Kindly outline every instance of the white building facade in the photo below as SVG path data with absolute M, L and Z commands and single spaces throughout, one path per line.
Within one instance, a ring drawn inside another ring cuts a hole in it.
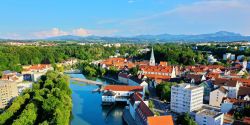
M 203 103 L 203 96 L 204 88 L 201 86 L 191 86 L 190 84 L 184 83 L 182 84 L 176 85 L 171 87 L 171 101 L 170 105 L 171 111 L 175 112 L 180 113 L 192 112 L 193 111 L 201 108 Z
M 211 109 L 202 109 L 196 113 L 195 116 L 195 120 L 198 125 L 223 125 L 224 114 L 218 111 Z
M 211 92 L 210 93 L 209 105 L 217 107 L 220 107 L 223 99 L 223 98 L 228 96 L 227 95 L 228 90 L 227 90 L 223 87 L 221 87 Z

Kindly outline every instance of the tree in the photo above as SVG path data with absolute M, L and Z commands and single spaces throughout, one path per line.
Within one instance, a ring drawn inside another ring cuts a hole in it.
M 97 73 L 96 69 L 93 68 L 88 65 L 89 66 L 84 67 L 83 69 L 83 73 L 88 76 L 96 76 L 97 74 Z
M 130 69 L 129 71 L 132 75 L 136 76 L 139 70 L 139 66 L 137 64 L 137 66 Z
M 37 117 L 37 109 L 38 111 L 37 105 L 33 103 L 29 103 L 26 107 L 25 109 L 18 118 L 18 119 L 15 120 L 12 125 L 30 125 L 34 124 Z
M 0 115 L 0 124 L 14 124 L 12 125 L 27 124 L 31 125 L 34 124 L 52 124 L 65 125 L 69 124 L 72 107 L 71 91 L 69 87 L 69 78 L 63 74 L 53 71 L 48 71 L 45 76 L 42 76 L 38 83 L 34 84 L 32 89 L 28 89 L 23 92 L 23 94 L 17 97 L 6 111 Z
M 170 82 L 167 82 L 160 84 L 156 86 L 156 90 L 157 94 L 160 98 L 161 100 L 165 100 L 169 102 L 171 99 L 171 86 L 175 85 L 178 83 Z
M 149 100 L 149 107 L 152 111 L 154 108 L 154 104 L 152 100 Z
M 186 125 L 197 125 L 197 123 L 193 120 L 195 119 L 191 118 L 191 116 L 187 113 L 183 114 L 185 115 L 179 115 L 177 119 L 177 124 Z
M 250 106 L 248 105 L 243 108 L 240 108 L 235 111 L 234 115 L 234 119 L 239 120 L 240 120 L 245 117 L 250 117 Z

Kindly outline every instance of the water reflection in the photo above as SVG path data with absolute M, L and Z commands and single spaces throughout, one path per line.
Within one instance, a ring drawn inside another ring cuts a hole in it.
M 72 125 L 120 125 L 124 124 L 122 120 L 122 114 L 123 106 L 119 107 L 116 107 L 114 110 L 113 109 L 107 117 L 108 110 L 109 112 L 109 107 L 102 107 L 101 104 L 101 94 L 97 93 L 92 93 L 92 89 L 93 90 L 99 87 L 98 86 L 86 84 L 84 83 L 79 83 L 72 81 L 71 82 L 70 87 L 72 90 L 72 94 L 73 108 L 72 110 L 73 118 L 71 122 Z M 70 77 L 84 78 L 84 76 L 80 74 L 71 74 Z M 97 79 L 95 80 L 99 81 L 103 80 Z M 107 83 L 104 81 L 105 84 L 109 84 Z

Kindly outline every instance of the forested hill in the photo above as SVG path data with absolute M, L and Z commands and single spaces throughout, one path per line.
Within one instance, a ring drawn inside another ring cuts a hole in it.
M 68 76 L 53 71 L 49 71 L 46 75 L 42 76 L 40 81 L 38 83 L 34 83 L 32 89 L 28 89 L 23 92 L 22 95 L 18 96 L 12 103 L 9 108 L 6 109 L 0 116 L 0 125 L 31 125 L 35 124 L 44 125 L 52 124 L 63 125 L 68 125 L 70 121 L 70 118 L 72 107 L 71 91 L 69 87 L 69 80 Z

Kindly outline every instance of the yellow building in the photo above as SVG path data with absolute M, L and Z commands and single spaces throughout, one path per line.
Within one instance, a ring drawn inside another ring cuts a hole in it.
M 10 101 L 17 96 L 18 96 L 18 92 L 17 85 L 15 82 L 11 81 L 4 80 L 0 80 L 0 110 L 1 108 L 5 108 L 5 106 L 7 106 Z

